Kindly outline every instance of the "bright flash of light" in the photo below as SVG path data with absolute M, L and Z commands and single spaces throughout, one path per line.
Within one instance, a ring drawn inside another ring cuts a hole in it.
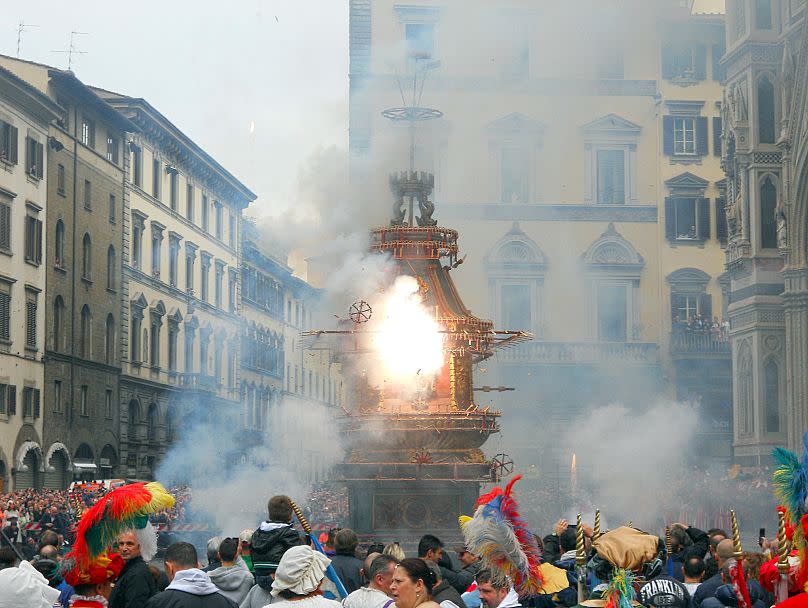
M 415 278 L 404 275 L 397 278 L 383 305 L 383 318 L 375 340 L 375 344 L 387 373 L 397 379 L 427 374 L 433 374 L 440 370 L 443 362 L 443 338 L 438 324 L 423 305 L 418 289 L 418 284 Z

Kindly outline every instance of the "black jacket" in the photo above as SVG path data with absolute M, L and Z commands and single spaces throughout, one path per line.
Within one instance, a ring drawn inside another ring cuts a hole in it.
M 454 603 L 460 608 L 467 608 L 459 592 L 446 580 L 441 580 L 441 582 L 434 587 L 432 591 L 432 595 L 435 602 L 439 604 L 443 601 L 448 600 Z
M 702 602 L 707 598 L 714 597 L 719 587 L 723 586 L 724 582 L 720 571 L 709 579 L 703 581 L 696 590 L 692 598 L 691 604 L 692 608 L 700 608 Z
M 156 585 L 153 577 L 142 557 L 138 556 L 127 561 L 109 597 L 109 608 L 143 608 L 147 602 L 156 592 Z
M 268 529 L 260 528 L 254 532 L 251 541 L 253 563 L 256 576 L 265 576 L 275 572 L 282 556 L 289 548 L 303 544 L 303 540 L 295 529 L 288 522 L 277 522 L 271 521 L 262 523 L 261 526 Z
M 238 608 L 237 604 L 219 593 L 215 593 L 207 595 L 197 595 L 173 589 L 169 589 L 154 596 L 148 603 L 148 608 Z
M 692 526 L 686 528 L 686 533 L 691 540 L 693 544 L 686 547 L 681 548 L 677 551 L 672 551 L 672 558 L 674 562 L 684 563 L 687 557 L 696 556 L 703 558 L 707 554 L 709 546 L 709 539 L 706 533 Z
M 363 563 L 353 555 L 337 554 L 331 557 L 331 564 L 340 580 L 343 584 L 347 592 L 350 593 L 362 587 L 362 580 L 360 571 L 363 567 Z
M 719 587 L 716 591 L 715 596 L 704 600 L 702 605 L 706 608 L 738 608 L 738 600 L 733 589 L 732 585 L 726 584 Z M 752 603 L 752 608 L 767 608 L 770 604 L 765 603 L 763 593 L 763 588 L 755 580 L 750 580 L 747 584 L 750 600 Z

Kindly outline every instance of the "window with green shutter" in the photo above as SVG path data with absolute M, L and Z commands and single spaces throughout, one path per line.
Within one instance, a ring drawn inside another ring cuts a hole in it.
M 0 282 L 0 340 L 7 342 L 10 342 L 10 323 L 11 301 L 11 284 L 4 282 Z
M 625 150 L 597 150 L 597 202 L 603 204 L 625 204 Z
M 7 252 L 11 250 L 11 205 L 4 201 L 0 201 L 0 250 L 7 251 Z
M 0 121 L 0 160 L 13 164 L 18 163 L 18 129 L 9 123 L 4 121 Z

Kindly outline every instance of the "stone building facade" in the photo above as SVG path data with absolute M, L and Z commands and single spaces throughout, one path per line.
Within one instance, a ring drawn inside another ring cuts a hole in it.
M 240 297 L 239 290 L 240 228 L 242 211 L 256 197 L 253 193 L 146 101 L 99 90 L 98 94 L 137 127 L 126 134 L 122 220 L 124 234 L 123 269 L 121 288 L 120 358 L 122 365 L 118 406 L 120 413 L 120 475 L 153 479 L 161 459 L 181 432 L 182 421 L 189 419 L 191 409 L 196 420 L 213 415 L 236 425 L 240 417 L 239 369 Z
M 731 377 L 728 339 L 710 331 L 680 332 L 690 319 L 725 316 L 723 181 L 719 151 L 724 45 L 723 15 L 699 10 L 698 3 L 632 1 L 627 3 L 512 2 L 508 3 L 350 0 L 350 143 L 353 178 L 367 185 L 378 201 L 389 201 L 387 172 L 409 167 L 410 143 L 406 122 L 385 119 L 407 116 L 401 105 L 442 110 L 443 118 L 415 124 L 415 168 L 435 173 L 435 219 L 461 233 L 460 247 L 469 255 L 453 276 L 469 307 L 501 328 L 531 331 L 534 341 L 506 350 L 477 370 L 476 383 L 517 387 L 517 391 L 496 396 L 496 405 L 510 412 L 502 421 L 506 441 L 522 462 L 564 476 L 572 453 L 553 452 L 559 441 L 537 441 L 532 421 L 541 420 L 549 438 L 558 438 L 581 413 L 615 401 L 643 410 L 653 394 L 699 403 L 699 453 L 731 459 Z M 386 222 L 388 205 L 366 211 Z M 492 394 L 477 393 L 480 403 L 489 403 Z
M 117 403 L 120 362 L 117 345 L 121 311 L 118 279 L 121 275 L 123 179 L 124 133 L 134 127 L 70 72 L 2 56 L 0 64 L 47 95 L 64 110 L 51 126 L 47 169 L 48 187 L 43 263 L 47 274 L 43 305 L 47 313 L 45 344 L 46 363 L 42 407 L 43 422 L 42 475 L 33 484 L 61 488 L 74 477 L 95 477 L 111 475 L 117 459 L 119 436 Z
M 737 462 L 747 465 L 769 463 L 772 447 L 785 445 L 800 451 L 807 422 L 806 403 L 808 396 L 808 262 L 806 258 L 806 149 L 806 74 L 808 70 L 808 33 L 806 29 L 806 4 L 803 0 L 739 1 L 727 3 L 726 54 L 721 63 L 726 72 L 726 85 L 722 108 L 724 123 L 722 164 L 726 172 L 726 191 L 729 244 L 726 254 L 727 274 L 730 280 L 730 307 L 734 385 L 734 448 Z
M 48 174 L 46 167 L 53 150 L 48 142 L 50 122 L 62 115 L 62 109 L 53 100 L 4 68 L 0 68 L 0 492 L 40 486 L 49 470 L 45 468 L 43 442 L 43 396 L 45 384 L 45 356 L 46 276 L 48 261 L 44 253 L 46 241 L 50 234 L 45 219 L 48 208 Z M 69 463 L 69 453 L 61 458 Z

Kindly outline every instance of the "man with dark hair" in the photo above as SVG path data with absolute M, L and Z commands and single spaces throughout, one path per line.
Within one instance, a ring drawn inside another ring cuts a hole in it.
M 398 560 L 388 555 L 376 554 L 372 559 L 369 555 L 364 566 L 364 573 L 369 582 L 367 587 L 362 587 L 349 594 L 343 602 L 344 608 L 390 608 L 394 601 L 390 596 L 390 585 Z
M 576 546 L 576 532 L 574 528 L 566 527 L 558 537 L 558 543 L 561 553 L 559 558 L 553 565 L 574 573 L 575 568 Z
M 358 544 L 358 538 L 356 534 L 353 530 L 346 528 L 337 532 L 334 538 L 334 544 L 335 554 L 331 559 L 333 568 L 349 594 L 359 589 L 362 585 L 361 571 L 363 567 L 362 562 L 355 555 Z
M 705 562 L 705 568 L 704 581 L 710 579 L 718 573 L 720 566 L 719 566 L 716 552 L 718 544 L 728 537 L 727 532 L 721 529 L 715 528 L 708 531 L 708 555 L 704 556 Z
M 681 523 L 675 523 L 671 525 L 671 558 L 673 562 L 674 578 L 680 581 L 684 580 L 682 569 L 682 565 L 687 557 L 692 556 L 704 557 L 708 550 L 709 539 L 706 533 L 694 527 Z
M 725 582 L 722 577 L 720 569 L 730 560 L 734 559 L 734 548 L 733 541 L 729 539 L 722 539 L 716 546 L 715 555 L 719 570 L 714 576 L 704 580 L 692 597 L 692 602 L 691 606 L 694 608 L 700 608 L 701 604 L 706 598 L 715 597 L 716 592 Z
M 56 547 L 59 551 L 59 544 L 58 534 L 51 530 L 46 530 L 41 533 L 38 543 L 38 550 L 40 550 L 45 546 L 50 545 Z
M 441 569 L 443 578 L 460 593 L 465 592 L 474 581 L 474 576 L 469 572 L 455 569 L 449 556 L 443 550 L 444 545 L 440 539 L 435 536 L 430 534 L 425 534 L 420 540 L 418 546 L 418 557 L 425 560 L 433 561 L 439 565 Z
M 246 564 L 240 557 L 240 544 L 238 538 L 224 538 L 221 543 L 218 550 L 218 554 L 221 566 L 208 573 L 211 581 L 219 590 L 221 594 L 239 604 L 244 600 L 254 583 L 254 579 Z
M 146 605 L 146 608 L 237 608 L 237 604 L 221 594 L 217 588 L 210 580 L 207 574 L 198 568 L 198 560 L 196 550 L 192 544 L 185 542 L 177 542 L 169 546 L 164 557 L 166 573 L 170 583 L 166 590 L 152 597 Z
M 261 523 L 259 527 L 254 533 L 251 540 L 253 564 L 257 583 L 262 584 L 262 579 L 272 576 L 277 568 L 281 558 L 287 549 L 303 544 L 303 540 L 292 525 L 293 512 L 291 499 L 284 495 L 275 495 L 268 502 L 268 520 Z M 272 585 L 270 580 L 267 588 Z
M 496 578 L 489 569 L 481 569 L 477 575 L 477 583 L 481 598 L 484 608 L 514 608 L 520 606 L 519 600 L 515 591 L 506 580 Z
M 703 579 L 705 571 L 705 565 L 703 560 L 696 556 L 689 556 L 683 564 L 684 585 L 692 598 L 694 594 L 701 583 Z

